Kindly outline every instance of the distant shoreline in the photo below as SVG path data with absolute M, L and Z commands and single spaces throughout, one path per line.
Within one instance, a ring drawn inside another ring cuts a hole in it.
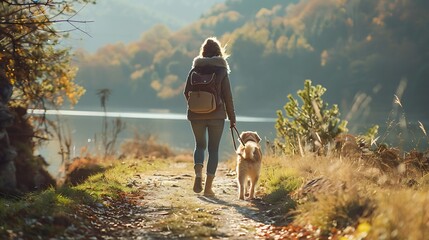
M 138 112 L 114 112 L 92 111 L 68 110 L 54 110 L 32 109 L 28 109 L 27 112 L 28 114 L 41 115 L 58 115 L 71 116 L 94 117 L 115 117 L 124 118 L 147 119 L 170 120 L 187 120 L 186 115 L 184 114 L 173 113 L 166 111 L 160 111 Z M 277 120 L 274 118 L 255 117 L 245 116 L 237 116 L 237 121 L 244 122 L 274 122 Z

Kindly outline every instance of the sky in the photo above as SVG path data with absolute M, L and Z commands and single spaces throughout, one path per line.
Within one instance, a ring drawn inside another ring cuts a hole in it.
M 224 2 L 224 0 L 201 0 L 197 1 L 181 0 L 123 0 L 119 1 L 115 0 L 99 0 L 97 4 L 90 4 L 75 8 L 80 12 L 72 19 L 87 22 L 78 24 L 79 30 L 72 31 L 69 38 L 63 44 L 76 48 L 82 48 L 89 52 L 94 52 L 99 48 L 107 44 L 121 42 L 127 43 L 138 39 L 142 33 L 157 24 L 166 24 L 170 29 L 176 30 L 184 26 L 197 19 L 213 5 L 220 2 Z M 61 26 L 66 29 L 71 26 Z

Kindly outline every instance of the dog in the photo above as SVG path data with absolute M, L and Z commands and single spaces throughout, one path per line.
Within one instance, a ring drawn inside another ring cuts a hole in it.
M 236 169 L 237 175 L 237 179 L 239 195 L 239 199 L 243 200 L 249 189 L 250 188 L 248 199 L 255 199 L 255 187 L 259 178 L 261 167 L 262 157 L 262 153 L 261 149 L 260 144 L 261 139 L 257 133 L 252 131 L 245 131 L 240 134 L 240 145 L 237 149 L 237 164 Z M 250 181 L 250 187 L 248 184 Z

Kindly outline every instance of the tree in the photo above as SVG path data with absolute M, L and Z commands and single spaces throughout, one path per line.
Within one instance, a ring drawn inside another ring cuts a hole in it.
M 71 65 L 71 56 L 70 51 L 59 46 L 61 39 L 67 37 L 68 31 L 79 30 L 78 24 L 86 23 L 86 21 L 73 20 L 78 12 L 73 7 L 77 5 L 93 2 L 95 0 L 67 0 L 63 1 L 43 0 L 34 1 L 26 0 L 16 1 L 0 0 L 0 77 L 14 86 L 14 94 L 10 105 L 14 106 L 35 107 L 45 107 L 47 103 L 58 107 L 63 104 L 66 97 L 74 105 L 85 90 L 75 83 L 74 79 L 77 69 Z M 55 24 L 63 24 L 68 23 L 69 29 L 59 30 Z
M 0 191 L 13 191 L 15 187 L 21 190 L 26 191 L 41 187 L 47 187 L 55 183 L 45 168 L 47 164 L 43 158 L 34 156 L 34 136 L 46 135 L 48 131 L 45 117 L 41 118 L 41 125 L 34 127 L 25 116 L 28 108 L 44 108 L 49 107 L 58 108 L 63 105 L 66 98 L 73 106 L 84 92 L 83 88 L 75 83 L 74 79 L 77 69 L 70 64 L 72 56 L 69 49 L 60 46 L 61 40 L 66 37 L 69 31 L 80 30 L 77 24 L 86 23 L 86 21 L 73 20 L 77 13 L 74 7 L 80 4 L 94 3 L 94 0 L 64 0 L 60 1 L 46 0 L 0 0 L 0 101 L 9 107 L 4 111 L 9 111 L 15 115 L 14 123 L 6 129 L 10 140 L 10 146 L 5 149 L 0 149 L 0 155 L 17 150 L 14 159 L 7 158 L 7 163 L 0 165 L 0 177 L 7 180 L 11 178 L 4 176 L 16 176 L 16 183 L 0 180 Z M 58 24 L 66 23 L 67 29 L 59 30 Z M 70 147 L 71 141 L 67 141 L 66 147 Z
M 281 110 L 277 111 L 278 118 L 276 124 L 277 136 L 276 143 L 285 154 L 295 154 L 299 153 L 303 155 L 307 146 L 309 146 L 311 152 L 326 153 L 326 148 L 338 134 L 348 131 L 346 130 L 347 121 L 341 120 L 339 118 L 340 113 L 337 105 L 333 105 L 332 108 L 328 109 L 328 104 L 323 101 L 322 96 L 327 90 L 320 85 L 312 86 L 311 80 L 306 80 L 304 84 L 304 89 L 296 92 L 302 101 L 302 106 L 300 106 L 298 101 L 290 93 L 288 96 L 289 101 L 284 105 L 285 116 Z

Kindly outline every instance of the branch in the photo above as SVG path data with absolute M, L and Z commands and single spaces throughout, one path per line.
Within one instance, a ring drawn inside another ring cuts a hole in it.
M 71 23 L 90 23 L 95 21 L 89 20 L 79 20 L 65 19 L 61 19 L 59 20 L 52 20 L 42 21 L 26 22 L 10 21 L 6 21 L 0 22 L 0 24 L 11 25 L 26 25 L 43 24 L 47 24 L 62 23 L 66 23 L 64 22 Z
M 1 0 L 0 2 L 6 3 L 7 4 L 11 6 L 16 6 L 29 7 L 39 5 L 50 6 L 54 6 L 56 3 L 56 2 L 55 2 L 48 0 L 44 3 L 40 1 L 36 0 L 32 0 L 32 2 L 25 3 L 18 3 L 18 1 L 14 0 L 16 1 L 12 2 L 8 0 Z M 57 2 L 58 5 L 60 2 Z
M 62 15 L 66 16 L 66 9 L 68 8 L 68 4 L 64 2 L 58 2 L 57 4 L 63 5 L 59 11 L 52 16 L 47 15 L 42 7 L 43 6 L 53 6 L 57 3 L 49 0 L 44 3 L 40 2 L 19 3 L 15 1 L 15 3 L 8 0 L 0 0 L 0 4 L 2 2 L 10 6 L 17 6 L 17 9 L 11 12 L 7 13 L 3 13 L 3 17 L 0 21 L 0 24 L 6 25 L 10 25 L 33 26 L 42 25 L 46 28 L 50 30 L 47 31 L 54 34 L 77 30 L 91 37 L 90 34 L 79 27 L 78 24 L 84 24 L 93 22 L 95 21 L 81 20 L 75 20 L 73 19 L 83 8 L 87 6 L 87 4 L 83 5 L 78 11 L 73 11 L 73 14 L 65 19 L 55 19 Z M 60 31 L 52 29 L 47 25 L 56 24 L 58 23 L 67 23 L 73 27 L 69 30 Z M 30 14 L 34 13 L 30 10 L 33 8 L 38 9 L 43 16 L 44 20 L 35 20 L 33 16 L 28 16 L 23 12 L 26 8 Z M 11 19 L 8 17 L 17 15 L 21 12 L 20 16 L 22 14 L 21 18 L 15 19 Z M 44 30 L 39 27 L 37 27 L 40 30 Z

